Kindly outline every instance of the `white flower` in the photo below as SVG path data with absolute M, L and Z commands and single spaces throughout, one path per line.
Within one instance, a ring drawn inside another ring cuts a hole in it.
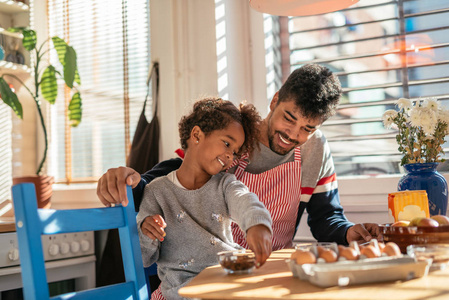
M 389 129 L 391 128 L 394 123 L 394 119 L 397 117 L 398 113 L 397 111 L 391 109 L 386 111 L 385 111 L 382 117 L 383 122 L 385 127 Z
M 426 98 L 423 103 L 422 106 L 426 108 L 428 108 L 436 112 L 437 110 L 438 112 L 439 104 L 436 98 Z
M 404 109 L 402 110 L 406 111 L 410 110 L 413 106 L 413 105 L 412 101 L 406 98 L 401 98 L 397 100 L 396 105 L 397 105 L 399 109 Z
M 422 128 L 423 132 L 427 135 L 433 135 L 433 134 L 435 131 L 435 126 L 434 126 L 431 124 L 425 124 L 427 125 L 423 125 Z
M 440 107 L 437 113 L 438 113 L 438 119 L 439 121 L 444 123 L 449 124 L 449 110 L 446 109 L 442 107 Z
M 444 138 L 449 132 L 449 110 L 439 104 L 436 98 L 426 98 L 417 100 L 415 104 L 408 99 L 401 98 L 395 103 L 400 111 L 392 110 L 388 110 L 383 114 L 382 119 L 385 127 L 390 129 L 393 125 L 399 130 L 396 139 L 399 144 L 399 149 L 403 155 L 401 164 L 424 162 L 438 162 L 442 161 L 440 155 L 445 153 L 440 146 L 445 142 Z
M 432 127 L 436 127 L 438 121 L 436 113 L 431 108 L 427 107 L 421 107 L 420 110 L 421 125 L 424 127 L 427 126 Z
M 414 107 L 410 112 L 410 121 L 411 125 L 417 127 L 421 126 L 421 120 L 420 111 L 420 107 Z

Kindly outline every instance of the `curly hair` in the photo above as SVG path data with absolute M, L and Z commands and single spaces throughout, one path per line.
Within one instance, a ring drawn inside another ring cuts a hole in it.
M 323 122 L 335 114 L 342 92 L 341 85 L 338 77 L 331 72 L 328 68 L 315 64 L 307 64 L 293 71 L 280 89 L 278 97 L 279 97 L 278 103 L 286 101 L 294 100 L 296 104 L 300 109 L 305 118 L 321 118 Z
M 190 137 L 191 132 L 194 126 L 199 126 L 206 136 L 216 130 L 221 130 L 226 128 L 230 123 L 235 121 L 242 125 L 245 135 L 245 140 L 238 154 L 239 156 L 245 153 L 251 154 L 258 145 L 256 142 L 259 136 L 258 124 L 262 120 L 254 105 L 241 103 L 238 109 L 232 102 L 218 98 L 206 98 L 197 101 L 194 105 L 191 113 L 182 117 L 179 123 L 179 131 L 181 146 L 185 151 L 188 147 L 187 142 Z

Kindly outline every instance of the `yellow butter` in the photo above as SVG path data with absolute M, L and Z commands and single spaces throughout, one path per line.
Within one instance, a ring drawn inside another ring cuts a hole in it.
M 425 190 L 407 190 L 405 191 L 401 191 L 388 194 L 388 200 L 389 216 L 390 222 L 405 221 L 410 221 L 416 217 L 425 217 L 429 218 L 429 209 L 427 193 Z

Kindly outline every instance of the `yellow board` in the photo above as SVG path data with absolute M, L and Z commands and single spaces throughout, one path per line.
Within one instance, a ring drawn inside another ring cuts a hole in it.
M 389 216 L 390 222 L 405 221 L 410 221 L 416 217 L 425 217 L 429 218 L 429 210 L 428 199 L 427 194 L 425 190 L 407 190 L 391 193 L 390 192 L 388 196 L 388 200 Z

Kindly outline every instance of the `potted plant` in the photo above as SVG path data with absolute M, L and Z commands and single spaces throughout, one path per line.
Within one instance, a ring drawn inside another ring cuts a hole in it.
M 45 147 L 42 158 L 39 164 L 36 172 L 36 176 L 18 178 L 14 178 L 14 183 L 25 182 L 33 182 L 36 187 L 36 191 L 40 207 L 48 206 L 51 195 L 51 185 L 53 182 L 53 177 L 42 174 L 42 169 L 47 157 L 48 147 L 48 142 L 47 131 L 41 107 L 41 100 L 42 98 L 54 105 L 58 91 L 57 77 L 62 77 L 67 87 L 71 89 L 72 97 L 68 109 L 68 115 L 71 126 L 75 127 L 80 123 L 82 114 L 80 93 L 74 84 L 80 85 L 80 78 L 77 69 L 76 51 L 62 39 L 56 36 L 51 38 L 52 41 L 62 67 L 62 72 L 58 71 L 56 67 L 51 64 L 45 67 L 43 66 L 44 58 L 48 51 L 53 50 L 47 45 L 50 39 L 46 40 L 37 48 L 37 36 L 34 30 L 21 27 L 17 27 L 7 29 L 12 32 L 21 32 L 23 36 L 23 45 L 26 50 L 32 52 L 34 55 L 32 66 L 32 73 L 34 77 L 34 87 L 30 88 L 23 83 L 18 77 L 13 74 L 3 73 L 0 78 L 0 95 L 4 103 L 11 107 L 15 114 L 21 119 L 23 119 L 23 112 L 22 105 L 14 91 L 10 87 L 5 78 L 13 78 L 20 82 L 25 89 L 29 92 L 35 103 L 44 135 L 44 143 Z

